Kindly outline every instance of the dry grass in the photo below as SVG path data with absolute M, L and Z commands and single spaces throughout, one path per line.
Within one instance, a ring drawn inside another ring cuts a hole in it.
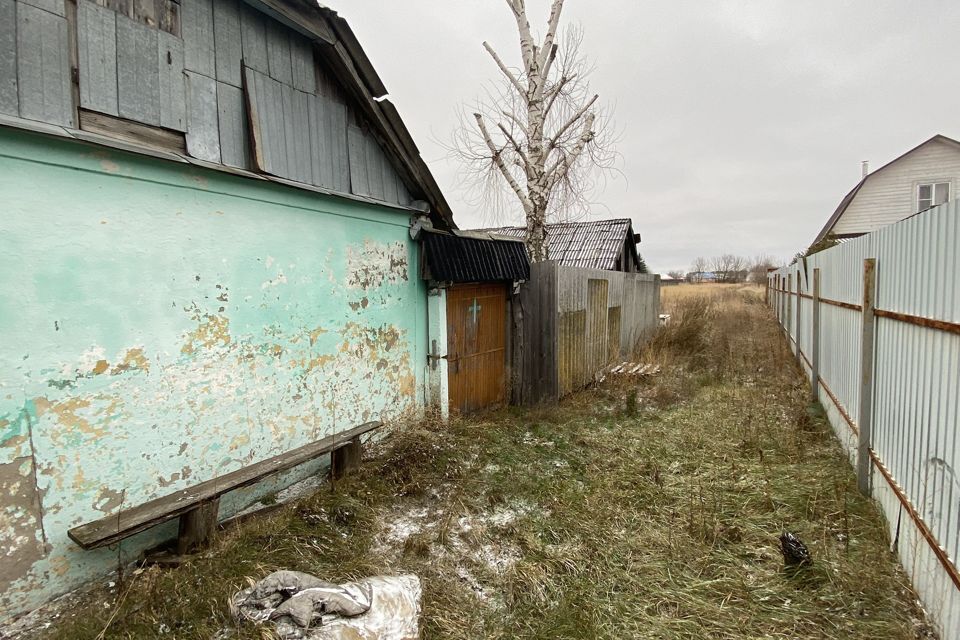
M 707 283 L 691 284 L 686 282 L 681 284 L 662 287 L 661 292 L 662 302 L 665 309 L 670 309 L 675 302 L 693 297 L 720 297 L 734 293 L 745 293 L 762 297 L 764 293 L 764 286 L 746 283 L 735 284 Z
M 394 434 L 356 473 L 336 486 L 222 536 L 212 554 L 172 571 L 147 570 L 134 581 L 106 638 L 155 637 L 162 625 L 177 638 L 209 638 L 227 628 L 230 638 L 260 638 L 259 629 L 233 625 L 226 600 L 246 580 L 279 568 L 300 569 L 336 582 L 382 572 L 413 571 L 424 581 L 424 638 L 772 638 L 901 639 L 928 637 L 912 591 L 889 551 L 878 509 L 856 492 L 855 480 L 818 407 L 807 405 L 805 390 L 764 307 L 754 292 L 711 286 L 709 298 L 664 290 L 675 318 L 639 356 L 665 363 L 663 375 L 637 382 L 619 382 L 572 396 L 557 407 L 535 410 L 509 409 L 444 425 L 428 424 Z M 103 630 L 103 601 L 113 604 L 115 595 L 104 593 L 51 632 L 50 638 L 91 638 Z M 776 540 L 784 528 L 796 533 L 811 549 L 814 565 L 801 571 L 785 571 Z

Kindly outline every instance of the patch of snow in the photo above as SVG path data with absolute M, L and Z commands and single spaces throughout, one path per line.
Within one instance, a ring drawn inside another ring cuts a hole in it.
M 421 533 L 425 529 L 430 529 L 437 525 L 437 521 L 427 522 L 427 519 L 430 514 L 430 510 L 425 507 L 416 507 L 402 514 L 396 514 L 391 521 L 385 523 L 384 527 L 386 540 L 393 542 L 404 543 L 410 536 Z
M 542 439 L 535 436 L 530 432 L 528 431 L 523 434 L 522 440 L 523 444 L 547 447 L 554 447 L 556 443 L 550 440 Z
M 505 526 L 513 522 L 518 518 L 529 514 L 534 511 L 534 507 L 527 502 L 518 501 L 509 506 L 502 506 L 497 508 L 493 513 L 486 516 L 486 522 L 494 526 L 501 527 Z

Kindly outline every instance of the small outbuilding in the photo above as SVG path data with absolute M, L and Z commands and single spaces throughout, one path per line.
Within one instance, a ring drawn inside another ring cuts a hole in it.
M 634 232 L 631 218 L 623 218 L 578 222 L 551 223 L 546 225 L 547 245 L 547 258 L 564 266 L 588 268 L 631 273 L 648 273 L 647 266 L 638 251 L 638 245 L 641 240 L 640 234 Z M 515 226 L 490 229 L 485 230 L 494 234 L 524 238 L 526 234 L 526 227 Z
M 430 350 L 432 396 L 436 397 L 442 414 L 452 411 L 463 413 L 506 403 L 513 336 L 510 323 L 514 286 L 530 279 L 530 267 L 524 244 L 521 239 L 481 232 L 436 230 L 426 226 L 418 233 L 423 249 L 421 277 L 428 282 L 431 341 Z

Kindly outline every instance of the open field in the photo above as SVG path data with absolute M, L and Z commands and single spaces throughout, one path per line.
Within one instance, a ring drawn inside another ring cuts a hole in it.
M 857 493 L 855 479 L 818 406 L 808 405 L 806 390 L 762 301 L 762 287 L 685 285 L 663 290 L 672 321 L 638 357 L 665 365 L 662 375 L 640 380 L 614 380 L 570 397 L 559 406 L 537 410 L 506 409 L 445 424 L 428 423 L 398 431 L 380 445 L 353 476 L 278 511 L 223 533 L 211 552 L 174 570 L 147 569 L 125 580 L 122 592 L 105 588 L 62 616 L 46 638 L 154 638 L 164 629 L 175 638 L 262 638 L 261 629 L 235 625 L 226 600 L 247 581 L 279 568 L 299 569 L 337 582 L 387 572 L 414 572 L 423 579 L 423 638 L 770 638 L 903 639 L 932 637 L 906 578 L 892 557 L 878 510 Z M 814 565 L 801 570 L 785 570 L 776 539 L 784 529 L 796 533 L 811 549 Z
M 711 297 L 742 292 L 763 297 L 765 289 L 763 285 L 758 285 L 749 283 L 729 284 L 704 283 L 694 284 L 682 283 L 677 285 L 666 286 L 661 288 L 661 297 L 664 308 L 668 308 L 676 301 L 693 297 L 706 296 Z

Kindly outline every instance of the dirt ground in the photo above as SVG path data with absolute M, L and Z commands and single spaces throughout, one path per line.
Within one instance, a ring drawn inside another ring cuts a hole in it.
M 337 582 L 383 573 L 414 572 L 424 586 L 423 638 L 773 638 L 900 639 L 933 637 L 906 579 L 890 552 L 879 510 L 857 493 L 855 479 L 818 406 L 808 404 L 805 388 L 762 301 L 762 288 L 745 285 L 682 285 L 663 289 L 665 311 L 672 319 L 635 358 L 662 365 L 661 374 L 644 378 L 608 378 L 602 386 L 575 394 L 551 409 L 505 409 L 444 424 L 429 422 L 400 429 L 371 449 L 360 470 L 347 479 L 221 534 L 212 551 L 174 570 L 147 569 L 126 576 L 122 589 L 102 587 L 60 613 L 55 625 L 37 636 L 54 638 L 263 638 L 263 629 L 237 624 L 230 616 L 227 599 L 248 581 L 280 568 L 297 569 Z M 784 530 L 795 533 L 811 550 L 813 565 L 800 569 L 785 569 L 777 538 Z

